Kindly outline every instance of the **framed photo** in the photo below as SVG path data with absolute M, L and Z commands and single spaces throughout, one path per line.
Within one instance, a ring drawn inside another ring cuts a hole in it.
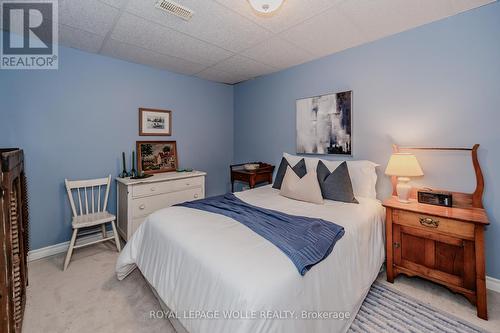
M 306 154 L 329 154 L 352 155 L 352 91 L 347 91 L 343 92 L 335 93 L 299 99 L 296 102 L 296 137 L 297 153 Z
M 175 171 L 178 167 L 178 161 L 176 145 L 176 141 L 136 141 L 138 173 L 144 172 L 146 174 L 160 173 L 164 172 Z
M 172 124 L 171 111 L 166 110 L 139 108 L 139 136 L 170 136 L 172 132 Z

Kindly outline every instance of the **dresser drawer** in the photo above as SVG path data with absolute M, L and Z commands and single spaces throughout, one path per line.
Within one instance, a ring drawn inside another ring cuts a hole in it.
M 425 230 L 430 230 L 441 233 L 467 239 L 474 239 L 474 224 L 462 222 L 446 218 L 423 214 L 400 210 L 394 210 L 393 215 L 394 223 L 407 226 L 414 227 Z
M 195 187 L 201 187 L 204 181 L 204 177 L 192 177 L 190 178 L 180 179 L 163 182 L 150 183 L 146 184 L 138 184 L 133 186 L 132 191 L 132 197 L 139 197 L 179 191 Z
M 171 206 L 175 204 L 193 200 L 201 199 L 203 194 L 201 186 L 180 191 L 169 193 L 159 194 L 154 196 L 150 196 L 138 198 L 132 200 L 132 215 L 134 219 L 146 216 L 160 209 L 165 208 Z

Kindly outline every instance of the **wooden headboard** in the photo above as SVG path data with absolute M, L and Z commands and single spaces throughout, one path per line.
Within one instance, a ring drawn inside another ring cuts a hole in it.
M 475 144 L 472 148 L 459 148 L 437 147 L 405 147 L 394 144 L 393 149 L 394 153 L 411 150 L 443 151 L 470 151 L 476 178 L 476 190 L 472 193 L 454 192 L 450 191 L 453 196 L 453 207 L 472 208 L 483 208 L 482 200 L 484 188 L 484 180 L 477 153 L 478 152 L 479 144 Z M 393 195 L 396 195 L 397 176 L 392 176 Z M 416 200 L 418 188 L 413 188 L 410 197 Z

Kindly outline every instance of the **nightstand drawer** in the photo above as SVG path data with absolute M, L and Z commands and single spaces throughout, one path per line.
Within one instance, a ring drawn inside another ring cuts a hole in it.
M 426 230 L 432 230 L 441 233 L 467 239 L 474 239 L 474 224 L 462 222 L 455 220 L 429 215 L 400 210 L 394 210 L 393 215 L 394 223 L 407 226 L 414 227 Z

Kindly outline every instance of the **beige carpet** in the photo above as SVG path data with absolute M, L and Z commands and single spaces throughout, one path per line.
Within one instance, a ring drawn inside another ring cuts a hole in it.
M 113 273 L 118 254 L 112 243 L 107 243 L 76 250 L 66 273 L 61 270 L 64 256 L 60 255 L 29 263 L 29 277 L 30 281 L 23 333 L 58 332 L 121 332 L 159 332 L 176 333 L 167 320 L 149 318 L 150 311 L 161 310 L 159 305 L 140 273 L 136 270 L 123 281 L 118 281 Z M 488 297 L 490 321 L 484 321 L 475 317 L 475 308 L 463 297 L 452 293 L 446 289 L 420 279 L 400 277 L 391 286 L 414 297 L 493 332 L 500 332 L 500 294 L 489 291 Z M 384 281 L 383 273 L 378 280 Z
M 29 263 L 29 283 L 23 333 L 96 332 L 160 332 L 175 333 L 174 329 L 167 320 L 149 320 L 149 310 L 161 310 L 157 301 L 139 271 L 135 271 L 123 281 L 118 281 L 114 273 L 115 264 L 118 254 L 113 243 L 108 242 L 75 250 L 72 260 L 67 270 L 63 273 L 62 268 L 64 256 L 60 255 L 47 258 Z

